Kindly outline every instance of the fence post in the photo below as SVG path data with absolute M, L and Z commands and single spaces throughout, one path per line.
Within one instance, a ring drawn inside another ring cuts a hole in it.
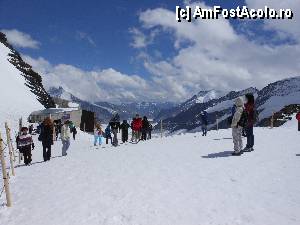
M 274 113 L 273 111 L 271 118 L 271 124 L 270 125 L 272 129 L 274 126 Z
M 15 176 L 14 165 L 13 155 L 13 151 L 11 141 L 9 128 L 7 122 L 5 122 L 5 126 L 7 139 L 7 145 L 9 150 L 10 160 L 10 164 L 12 175 Z
M 160 125 L 161 137 L 162 139 L 163 136 L 163 123 L 161 119 Z
M 0 154 L 2 170 L 3 177 L 4 183 L 4 188 L 6 195 L 7 207 L 11 207 L 12 205 L 11 201 L 11 197 L 10 193 L 8 176 L 6 170 L 6 165 L 4 155 L 3 140 L 0 132 Z
M 20 132 L 23 125 L 22 118 L 22 116 L 19 120 L 19 132 Z
M 7 124 L 9 137 L 10 142 L 11 150 L 12 148 L 13 161 L 16 162 L 16 155 L 12 142 L 11 134 L 11 130 L 8 126 Z
M 217 117 L 216 120 L 217 132 L 219 129 L 219 119 Z

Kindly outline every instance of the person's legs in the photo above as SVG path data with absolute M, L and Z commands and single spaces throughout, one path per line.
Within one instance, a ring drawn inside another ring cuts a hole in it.
M 24 158 L 24 164 L 27 165 L 29 164 L 28 160 L 29 162 L 28 158 L 29 160 L 28 148 L 27 147 L 23 149 L 25 150 L 23 152 Z
M 99 136 L 98 135 L 94 135 L 94 146 L 96 146 L 98 141 Z
M 144 137 L 145 134 L 144 131 L 142 131 L 141 140 L 145 141 L 143 140 L 145 140 Z
M 139 140 L 139 135 L 140 137 L 139 133 L 141 133 L 139 131 L 135 131 L 135 141 L 138 142 Z
M 247 127 L 246 129 L 247 143 L 246 148 L 248 149 L 253 148 L 254 144 L 254 140 L 253 127 L 251 126 L 252 127 Z
M 254 144 L 254 138 L 253 125 L 250 130 L 250 135 L 251 133 L 250 137 L 251 135 L 250 142 L 250 147 L 253 148 Z
M 240 143 L 239 130 L 242 130 L 238 128 L 232 128 L 232 134 L 234 147 L 234 151 L 235 153 L 239 153 L 240 151 Z
M 47 148 L 45 144 L 44 143 L 42 144 L 43 148 L 43 157 L 44 161 L 47 161 L 48 157 L 47 152 Z
M 204 125 L 202 126 L 203 136 L 205 136 L 207 135 L 207 125 Z
M 122 131 L 122 142 L 125 143 L 125 133 L 126 132 Z
M 237 136 L 238 148 L 238 152 L 241 152 L 243 148 L 242 135 L 242 128 L 238 127 L 240 128 L 237 128 Z
M 298 121 L 298 131 L 300 131 L 300 121 Z
M 117 132 L 116 128 L 115 130 L 114 128 L 112 132 L 113 132 L 113 145 L 116 146 L 118 145 Z
M 32 161 L 32 152 L 31 148 L 29 148 L 28 153 L 28 163 L 30 164 Z
M 50 160 L 51 158 L 51 143 L 48 147 L 47 145 L 47 160 Z
M 99 135 L 99 140 L 98 138 L 99 145 L 102 145 L 102 135 Z
M 66 152 L 66 141 L 64 140 L 62 140 L 62 156 L 66 156 L 67 155 Z
M 75 132 L 73 132 L 73 138 L 75 141 L 75 136 L 76 136 Z

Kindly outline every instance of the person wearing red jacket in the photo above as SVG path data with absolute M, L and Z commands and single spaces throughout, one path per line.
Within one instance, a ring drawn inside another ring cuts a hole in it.
M 132 123 L 132 127 L 131 127 L 133 132 L 132 136 L 133 134 L 132 140 L 135 140 L 137 143 L 140 139 L 140 137 L 142 126 L 142 118 L 140 118 L 139 114 L 136 114 L 136 116 L 133 120 Z
M 296 115 L 296 119 L 298 120 L 298 131 L 300 131 L 300 110 Z
M 247 139 L 247 144 L 243 151 L 247 151 L 249 152 L 255 150 L 253 149 L 254 143 L 254 135 L 253 131 L 254 123 L 254 106 L 255 108 L 254 98 L 253 94 L 247 94 L 245 95 L 246 99 L 246 104 L 244 105 L 245 111 L 246 111 L 248 116 L 247 119 L 247 125 L 245 128 L 246 135 Z

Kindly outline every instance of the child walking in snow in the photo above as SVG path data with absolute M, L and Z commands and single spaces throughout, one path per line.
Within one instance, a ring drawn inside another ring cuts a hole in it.
M 243 127 L 240 123 L 244 109 L 243 104 L 244 106 L 243 99 L 240 97 L 235 100 L 235 111 L 233 116 L 231 125 L 232 129 L 232 134 L 234 146 L 234 151 L 231 155 L 238 156 L 242 154 L 243 145 L 242 138 L 242 133 Z
M 34 148 L 34 144 L 32 138 L 32 137 L 28 132 L 28 128 L 26 127 L 22 127 L 21 130 L 20 134 L 18 135 L 16 140 L 17 144 L 17 149 L 19 149 L 20 153 L 22 153 L 24 156 L 24 162 L 26 166 L 30 165 L 32 158 L 31 150 L 35 149 Z
M 108 143 L 109 138 L 112 145 L 112 139 L 110 126 L 108 125 L 105 130 L 105 132 L 106 144 L 108 144 Z
M 97 145 L 98 142 L 101 147 L 102 143 L 102 129 L 100 125 L 101 124 L 96 124 L 95 128 L 94 129 L 94 146 L 98 146 Z

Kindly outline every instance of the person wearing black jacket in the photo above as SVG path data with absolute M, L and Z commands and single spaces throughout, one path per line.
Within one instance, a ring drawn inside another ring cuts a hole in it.
M 130 126 L 127 121 L 128 120 L 123 120 L 123 122 L 120 126 L 120 128 L 122 132 L 122 141 L 123 143 L 128 142 L 128 130 L 130 127 Z
M 51 156 L 51 145 L 53 145 L 53 131 L 54 127 L 52 122 L 50 118 L 46 118 L 41 125 L 41 132 L 39 136 L 38 140 L 42 142 L 43 150 L 43 155 L 44 161 L 46 161 L 50 160 Z
M 112 145 L 116 147 L 117 145 L 118 147 L 118 143 L 117 134 L 120 128 L 120 118 L 118 114 L 115 114 L 111 120 L 110 120 L 109 124 L 111 128 L 113 134 L 113 138 Z
M 148 139 L 151 139 L 152 137 L 152 133 L 153 127 L 151 123 L 149 123 L 148 134 Z
M 56 141 L 58 138 L 59 134 L 61 134 L 62 123 L 60 119 L 55 121 L 54 120 L 54 125 L 56 137 Z
M 142 138 L 140 139 L 145 140 L 147 140 L 147 135 L 149 128 L 149 122 L 146 116 L 144 116 L 142 122 Z

